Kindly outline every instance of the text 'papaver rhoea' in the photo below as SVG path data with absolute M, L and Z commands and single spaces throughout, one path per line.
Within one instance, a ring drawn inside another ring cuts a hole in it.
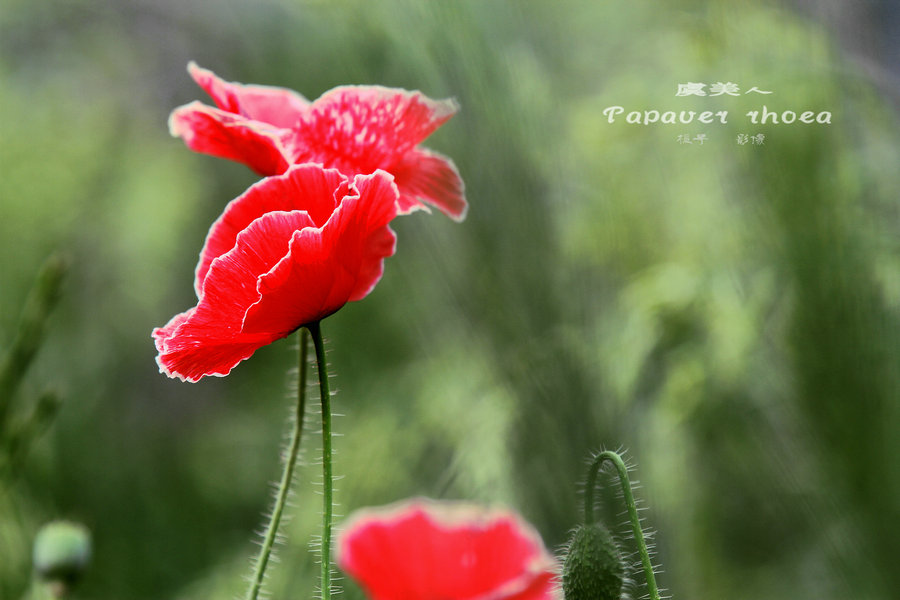
M 372 290 L 383 274 L 383 260 L 394 253 L 396 237 L 387 224 L 397 215 L 398 192 L 391 175 L 382 171 L 349 179 L 338 171 L 311 164 L 291 166 L 285 174 L 263 179 L 230 203 L 207 235 L 196 272 L 197 306 L 172 318 L 168 324 L 153 331 L 161 372 L 192 382 L 208 375 L 224 375 L 258 348 L 332 314 L 349 301 L 360 300 Z
M 338 565 L 361 586 L 372 600 L 403 600 L 426 599 L 459 600 L 550 600 L 558 597 L 558 587 L 555 580 L 556 561 L 546 550 L 537 532 L 514 513 L 507 510 L 493 510 L 465 503 L 443 501 L 415 500 L 384 508 L 363 510 L 350 517 L 338 540 Z
M 263 176 L 281 174 L 292 164 L 311 162 L 339 170 L 346 175 L 369 174 L 380 168 L 393 175 L 399 191 L 398 209 L 402 215 L 430 204 L 456 220 L 462 220 L 467 210 L 463 183 L 452 160 L 418 145 L 459 110 L 453 100 L 432 100 L 419 92 L 379 86 L 343 86 L 332 89 L 313 102 L 288 89 L 226 82 L 210 71 L 190 62 L 188 69 L 192 77 L 214 100 L 216 108 L 195 101 L 174 110 L 169 121 L 171 134 L 182 138 L 192 150 L 244 163 Z

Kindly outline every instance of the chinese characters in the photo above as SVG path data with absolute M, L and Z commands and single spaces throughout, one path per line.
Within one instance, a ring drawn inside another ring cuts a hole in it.
M 676 142 L 681 145 L 698 145 L 702 146 L 705 142 L 709 141 L 709 137 L 704 133 L 700 133 L 693 136 L 687 133 L 676 136 Z M 755 145 L 753 146 L 763 145 L 765 140 L 765 135 L 761 133 L 752 134 L 738 133 L 735 140 L 738 145 Z
M 693 95 L 700 96 L 719 96 L 723 95 L 740 96 L 740 88 L 735 82 L 724 82 L 718 82 L 709 84 L 709 94 L 703 89 L 708 84 L 695 82 L 679 83 L 675 96 L 689 96 Z M 756 93 L 761 94 L 772 94 L 772 91 L 764 91 L 754 86 L 744 92 L 744 94 Z
M 736 141 L 738 145 L 744 145 L 748 144 L 757 145 L 762 145 L 765 139 L 765 135 L 761 133 L 758 133 L 754 135 L 750 135 L 742 133 L 737 135 Z

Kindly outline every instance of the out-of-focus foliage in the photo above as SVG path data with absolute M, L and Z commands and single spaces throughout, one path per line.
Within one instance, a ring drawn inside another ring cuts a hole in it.
M 80 590 L 88 598 L 209 598 L 239 596 L 281 446 L 296 342 L 288 339 L 261 350 L 226 378 L 187 385 L 158 375 L 150 331 L 193 304 L 192 273 L 206 230 L 226 203 L 257 179 L 243 166 L 191 153 L 166 133 L 166 117 L 174 106 L 202 97 L 183 69 L 191 58 L 228 79 L 293 87 L 312 99 L 337 84 L 372 83 L 422 90 L 431 97 L 455 96 L 463 108 L 427 145 L 454 158 L 466 182 L 471 211 L 463 224 L 420 213 L 397 220 L 398 250 L 375 293 L 324 321 L 337 394 L 339 512 L 418 494 L 512 504 L 556 547 L 580 518 L 578 487 L 589 451 L 625 445 L 636 462 L 663 572 L 658 580 L 678 598 L 883 599 L 900 586 L 894 558 L 900 553 L 900 464 L 897 460 L 900 269 L 898 227 L 900 129 L 884 85 L 842 52 L 824 28 L 782 6 L 766 3 L 531 1 L 240 2 L 12 1 L 0 8 L 0 340 L 10 340 L 33 275 L 49 252 L 63 248 L 72 258 L 64 294 L 43 348 L 22 385 L 25 393 L 57 384 L 67 399 L 52 430 L 32 450 L 18 478 L 0 481 L 0 598 L 18 599 L 28 592 L 30 542 L 41 523 L 58 518 L 78 519 L 93 531 L 94 558 Z M 313 596 L 317 570 L 307 546 L 318 528 L 316 416 L 312 415 L 288 538 L 267 585 L 274 598 Z M 729 124 L 704 127 L 609 124 L 601 111 L 612 104 L 636 110 L 728 109 Z M 779 111 L 833 111 L 832 125 L 749 125 L 743 114 L 764 104 Z M 774 93 L 694 99 L 675 98 L 676 85 L 688 81 L 732 81 Z M 628 536 L 611 496 L 604 505 L 616 536 Z M 709 135 L 706 145 L 678 145 L 676 135 Z M 740 133 L 765 135 L 764 145 L 737 145 Z

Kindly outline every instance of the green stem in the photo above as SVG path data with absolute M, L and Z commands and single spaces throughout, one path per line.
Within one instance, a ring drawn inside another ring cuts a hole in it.
M 293 430 L 287 457 L 276 497 L 276 501 L 256 563 L 251 585 L 246 596 L 247 600 L 256 600 L 260 592 L 264 578 L 265 571 L 270 558 L 290 489 L 294 471 L 301 444 L 303 421 L 305 410 L 306 371 L 308 347 L 308 332 L 303 328 L 300 335 L 299 348 L 297 404 Z
M 22 312 L 15 338 L 9 348 L 0 359 L 0 434 L 7 428 L 6 420 L 12 404 L 12 398 L 20 384 L 26 371 L 33 360 L 42 343 L 50 314 L 59 299 L 61 286 L 67 263 L 60 255 L 53 255 L 45 261 L 29 294 Z
M 323 529 L 321 543 L 321 600 L 330 600 L 331 590 L 331 548 L 333 509 L 333 467 L 331 414 L 327 364 L 319 321 L 307 326 L 312 336 L 315 349 L 322 407 L 323 485 Z
M 650 600 L 659 600 L 660 597 L 652 565 L 642 529 L 626 466 L 618 452 L 604 451 L 597 455 L 590 467 L 586 484 L 584 509 L 585 515 L 585 524 L 590 526 L 594 521 L 594 491 L 598 473 L 603 463 L 608 460 L 613 463 L 618 473 L 633 532 L 637 543 L 640 556 L 649 591 Z

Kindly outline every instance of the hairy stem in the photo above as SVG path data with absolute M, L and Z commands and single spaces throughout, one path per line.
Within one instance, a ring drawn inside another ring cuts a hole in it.
M 305 409 L 306 371 L 309 335 L 306 329 L 302 329 L 300 334 L 299 349 L 297 403 L 293 429 L 287 458 L 284 463 L 284 468 L 277 492 L 276 501 L 255 566 L 253 577 L 246 596 L 247 600 L 257 600 L 263 583 L 266 568 L 268 564 L 292 482 L 294 470 L 300 450 Z
M 604 451 L 597 455 L 590 467 L 586 483 L 584 513 L 585 511 L 585 524 L 590 526 L 594 521 L 594 491 L 599 471 L 604 462 L 608 460 L 614 464 L 619 477 L 629 517 L 637 544 L 651 600 L 659 600 L 660 597 L 652 565 L 642 529 L 626 466 L 618 452 Z
M 321 543 L 321 600 L 330 600 L 331 592 L 331 550 L 333 507 L 333 472 L 332 433 L 330 399 L 327 364 L 319 321 L 307 326 L 312 336 L 316 354 L 322 408 L 323 496 L 323 527 Z

